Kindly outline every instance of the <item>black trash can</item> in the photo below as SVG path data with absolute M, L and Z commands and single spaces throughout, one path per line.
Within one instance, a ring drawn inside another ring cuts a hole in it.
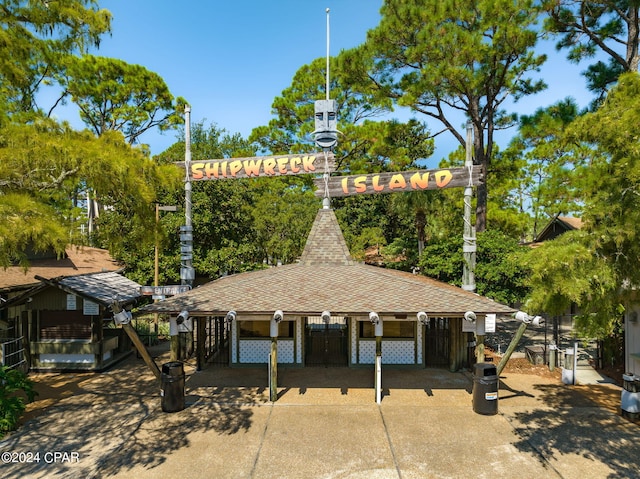
M 498 378 L 496 365 L 489 363 L 478 363 L 474 365 L 472 404 L 474 412 L 485 415 L 495 415 L 498 411 Z
M 176 361 L 162 364 L 161 385 L 161 404 L 163 412 L 177 412 L 185 409 L 185 396 L 184 392 L 185 386 L 185 377 L 183 363 Z

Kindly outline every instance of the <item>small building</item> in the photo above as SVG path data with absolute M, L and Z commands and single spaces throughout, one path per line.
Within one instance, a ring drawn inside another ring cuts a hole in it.
M 534 239 L 534 243 L 540 243 L 551 240 L 569 231 L 578 230 L 582 228 L 582 220 L 579 218 L 556 215 Z
M 228 364 L 232 366 L 248 366 L 268 363 L 271 340 L 270 323 L 275 311 L 283 311 L 283 319 L 278 326 L 278 362 L 284 365 L 303 367 L 316 365 L 357 367 L 375 363 L 376 340 L 370 314 L 375 313 L 383 322 L 382 359 L 384 363 L 404 367 L 448 366 L 453 371 L 468 365 L 470 344 L 474 333 L 463 332 L 463 318 L 466 312 L 473 311 L 480 322 L 491 315 L 511 314 L 516 310 L 457 287 L 420 275 L 363 264 L 352 260 L 333 210 L 327 208 L 319 211 L 310 232 L 303 254 L 297 263 L 223 277 L 190 291 L 147 306 L 143 310 L 176 315 L 186 309 L 193 318 L 216 318 L 220 325 L 229 311 L 235 311 L 235 320 L 227 324 L 229 345 Z M 420 322 L 417 315 L 422 311 L 428 317 Z
M 131 352 L 131 344 L 122 329 L 113 327 L 112 314 L 109 308 L 115 297 L 124 306 L 133 304 L 141 297 L 139 285 L 118 273 L 119 266 L 113 261 L 104 249 L 70 247 L 63 258 L 47 256 L 33 259 L 27 272 L 18 266 L 8 268 L 0 281 L 0 295 L 3 299 L 0 309 L 0 329 L 3 343 L 14 359 L 10 360 L 6 353 L 3 362 L 13 366 L 17 360 L 25 361 L 30 369 L 44 371 L 86 371 L 103 370 Z

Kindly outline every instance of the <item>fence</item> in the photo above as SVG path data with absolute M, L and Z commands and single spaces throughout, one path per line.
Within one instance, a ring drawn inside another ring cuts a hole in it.
M 7 366 L 11 368 L 17 368 L 23 365 L 26 366 L 25 351 L 22 337 L 14 339 L 0 339 L 0 364 L 3 366 Z

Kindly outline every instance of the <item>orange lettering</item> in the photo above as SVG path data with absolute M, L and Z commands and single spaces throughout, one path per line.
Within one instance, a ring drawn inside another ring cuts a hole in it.
M 376 175 L 372 177 L 372 183 L 374 191 L 378 192 L 383 190 L 384 189 L 384 185 L 380 186 L 379 183 L 380 176 L 378 175 Z
M 354 179 L 354 183 L 355 189 L 357 193 L 361 193 L 365 192 L 367 188 L 366 183 L 367 177 L 365 176 L 359 176 L 361 177 L 357 177 Z
M 255 176 L 259 176 L 260 171 L 260 167 L 262 163 L 262 162 L 261 158 L 257 160 L 245 160 L 243 163 L 244 168 L 246 173 L 248 177 Z
M 301 159 L 297 157 L 295 157 L 291 159 L 291 171 L 294 173 L 298 173 L 300 170 L 300 168 L 295 165 L 299 165 L 301 163 Z
M 263 161 L 263 165 L 264 173 L 267 175 L 274 175 L 276 174 L 274 168 L 276 165 L 276 160 L 273 158 L 268 158 Z
M 287 157 L 282 157 L 284 158 L 279 158 L 277 161 L 278 169 L 279 173 L 283 175 L 287 174 L 287 167 L 286 167 L 289 160 L 289 158 Z
M 191 165 L 192 179 L 195 179 L 193 180 L 202 179 L 204 176 L 202 170 L 206 164 L 202 163 L 194 163 Z
M 342 191 L 346 194 L 348 194 L 348 177 L 344 177 L 341 182 L 342 186 Z
M 411 176 L 410 180 L 411 188 L 415 190 L 418 189 L 424 189 L 428 188 L 429 172 L 422 174 L 420 172 L 416 172 L 415 174 Z
M 216 178 L 220 177 L 219 176 L 219 163 L 217 162 L 209 162 L 205 163 L 205 171 L 207 178 L 211 178 L 212 175 Z
M 311 171 L 315 171 L 316 168 L 315 168 L 314 164 L 313 164 L 316 158 L 315 156 L 305 156 L 303 157 L 302 158 L 302 162 L 304 171 L 308 172 Z
M 397 189 L 402 189 L 406 188 L 406 182 L 402 174 L 397 174 L 393 175 L 390 181 L 388 186 L 390 190 Z
M 220 171 L 222 176 L 227 177 L 227 161 L 224 161 L 220 163 Z
M 436 173 L 436 185 L 440 188 L 446 187 L 452 179 L 453 175 L 452 174 L 449 170 L 443 170 Z
M 242 162 L 239 160 L 235 160 L 237 161 L 233 161 L 229 164 L 230 174 L 234 178 L 238 172 L 242 169 Z

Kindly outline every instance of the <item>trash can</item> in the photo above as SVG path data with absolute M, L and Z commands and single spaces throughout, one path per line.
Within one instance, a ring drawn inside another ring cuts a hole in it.
M 640 377 L 629 373 L 623 374 L 623 389 L 621 395 L 621 413 L 623 417 L 633 420 L 640 419 Z
M 472 400 L 474 412 L 485 415 L 495 415 L 498 411 L 498 380 L 497 369 L 495 365 L 490 363 L 476 363 L 474 367 Z
M 184 392 L 185 384 L 185 379 L 183 363 L 176 361 L 162 364 L 161 383 L 161 404 L 163 412 L 177 412 L 185 409 L 185 396 Z

